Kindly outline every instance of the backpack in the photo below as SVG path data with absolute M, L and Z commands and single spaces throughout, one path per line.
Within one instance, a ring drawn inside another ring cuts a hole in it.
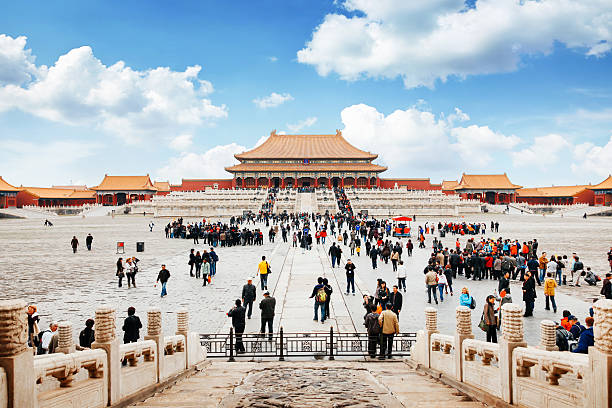
M 475 309 L 476 307 L 476 302 L 473 296 L 471 298 L 470 309 Z
M 327 294 L 324 289 L 325 288 L 320 288 L 317 292 L 315 298 L 316 301 L 320 303 L 324 303 L 327 299 Z
M 501 264 L 502 270 L 507 271 L 511 270 L 512 266 L 512 264 L 510 260 L 508 259 L 503 259 Z
M 381 330 L 381 328 L 378 317 L 376 314 L 369 314 L 366 318 L 367 320 L 366 325 L 371 335 L 376 335 L 380 334 Z

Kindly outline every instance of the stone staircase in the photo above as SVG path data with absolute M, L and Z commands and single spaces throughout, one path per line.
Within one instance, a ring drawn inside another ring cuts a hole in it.
M 317 361 L 307 362 L 236 362 L 216 361 L 209 364 L 200 372 L 134 405 L 138 407 L 286 407 L 374 407 L 451 407 L 456 408 L 481 407 L 485 405 L 430 377 L 414 370 L 401 360 L 382 362 Z

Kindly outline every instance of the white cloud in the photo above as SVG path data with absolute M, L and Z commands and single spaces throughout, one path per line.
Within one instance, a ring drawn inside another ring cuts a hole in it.
M 574 147 L 574 161 L 571 166 L 572 171 L 575 173 L 583 174 L 589 177 L 594 174 L 602 177 L 606 177 L 612 173 L 612 134 L 605 145 L 599 146 L 589 142 L 580 144 Z
M 167 165 L 158 170 L 156 174 L 156 179 L 170 180 L 172 182 L 177 183 L 183 178 L 229 178 L 232 176 L 224 170 L 225 167 L 230 166 L 237 162 L 233 155 L 245 151 L 245 147 L 232 142 L 231 144 L 216 146 L 209 150 L 201 154 L 190 152 L 186 152 L 170 159 Z
M 515 71 L 520 65 L 522 55 L 549 54 L 557 42 L 590 56 L 603 56 L 612 48 L 612 2 L 605 0 L 578 1 L 570 0 L 504 0 L 478 0 L 473 8 L 466 8 L 464 0 L 407 1 L 403 0 L 345 0 L 340 4 L 351 13 L 351 18 L 341 14 L 328 14 L 321 25 L 314 30 L 312 38 L 297 54 L 298 62 L 313 65 L 319 74 L 324 76 L 334 72 L 347 81 L 366 77 L 402 78 L 406 87 L 433 86 L 438 79 L 444 81 L 450 76 L 464 77 L 472 75 Z
M 108 67 L 94 56 L 91 48 L 87 46 L 73 49 L 58 58 L 54 65 L 48 68 L 43 66 L 34 67 L 30 50 L 25 50 L 25 37 L 20 37 L 12 41 L 14 49 L 16 41 L 21 50 L 21 76 L 3 73 L 0 77 L 13 78 L 12 82 L 0 87 L 0 111 L 15 108 L 49 120 L 69 124 L 96 127 L 123 138 L 129 142 L 135 142 L 151 136 L 158 137 L 199 126 L 214 123 L 215 119 L 227 117 L 227 108 L 223 105 L 216 107 L 207 96 L 213 91 L 212 83 L 199 78 L 200 66 L 192 66 L 181 72 L 164 67 L 140 71 L 128 67 L 122 60 Z M 0 73 L 5 71 L 0 63 Z
M 171 140 L 169 145 L 172 149 L 182 151 L 184 151 L 190 147 L 193 143 L 193 139 L 192 135 L 188 134 L 184 134 L 178 136 Z
M 275 56 L 269 56 L 268 59 L 268 61 L 273 63 L 278 61 L 278 58 Z
M 560 153 L 568 151 L 572 146 L 568 140 L 564 136 L 557 134 L 549 134 L 544 136 L 535 137 L 533 143 L 527 148 L 512 153 L 512 157 L 514 166 L 519 167 L 528 166 L 526 167 L 537 166 L 542 169 L 550 169 L 554 164 L 558 162 Z
M 25 49 L 27 37 L 22 36 L 14 38 L 0 33 L 0 86 L 9 84 L 20 85 L 31 80 L 33 76 L 38 75 L 38 69 L 35 65 L 34 61 L 35 59 L 32 55 L 30 50 Z M 44 73 L 46 67 L 42 65 L 41 69 Z
M 287 128 L 292 132 L 296 133 L 300 131 L 305 128 L 313 126 L 317 121 L 317 117 L 309 117 L 305 119 L 297 122 L 298 123 L 292 124 L 286 124 Z
M 422 176 L 426 174 L 441 177 L 446 177 L 464 170 L 479 169 L 491 162 L 493 158 L 503 156 L 521 140 L 514 135 L 508 136 L 492 130 L 488 127 L 472 125 L 465 127 L 454 127 L 453 120 L 467 120 L 468 116 L 459 109 L 455 110 L 458 119 L 449 120 L 443 115 L 438 115 L 412 107 L 405 110 L 397 110 L 386 116 L 375 108 L 364 104 L 346 107 L 340 114 L 344 125 L 343 134 L 351 143 L 365 150 L 378 153 L 380 162 L 389 167 L 389 174 L 404 176 L 411 174 Z
M 284 93 L 280 94 L 275 92 L 273 92 L 268 96 L 254 99 L 253 102 L 258 108 L 265 109 L 279 106 L 286 102 L 290 101 L 294 99 L 289 93 Z

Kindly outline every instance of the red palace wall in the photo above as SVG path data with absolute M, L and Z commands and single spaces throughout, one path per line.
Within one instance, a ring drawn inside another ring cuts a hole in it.
M 184 178 L 181 185 L 170 185 L 172 191 L 199 191 L 204 190 L 208 187 L 209 188 L 214 188 L 215 184 L 217 184 L 219 189 L 229 189 L 233 188 L 233 179 L 201 179 L 197 180 L 195 179 L 189 180 Z
M 25 205 L 31 205 L 35 206 L 38 205 L 38 197 L 35 196 L 25 191 L 19 191 L 17 194 L 17 207 L 22 207 Z
M 574 204 L 581 203 L 590 205 L 594 205 L 595 201 L 595 196 L 593 191 L 588 189 L 575 195 L 570 197 L 521 197 L 517 196 L 516 201 L 520 203 L 524 203 L 536 205 L 554 205 L 559 204 L 563 205 L 568 204 Z
M 409 189 L 416 190 L 441 190 L 441 184 L 431 184 L 430 179 L 388 179 L 380 178 L 380 188 L 385 188 L 390 189 L 395 188 L 396 183 L 398 187 L 405 187 Z
M 84 204 L 92 204 L 96 202 L 96 198 L 86 199 L 88 198 L 72 199 L 66 199 L 62 198 L 52 199 L 39 199 L 38 197 L 31 194 L 26 191 L 19 191 L 17 194 L 16 205 L 21 208 L 26 205 L 39 206 L 80 206 Z
M 0 194 L 0 208 L 3 208 L 16 207 L 17 203 L 16 197 L 14 196 L 1 196 Z

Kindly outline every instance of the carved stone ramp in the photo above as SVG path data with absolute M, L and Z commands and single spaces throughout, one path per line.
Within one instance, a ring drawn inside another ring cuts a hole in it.
M 315 407 L 319 408 L 334 407 L 452 407 L 456 408 L 469 407 L 480 408 L 486 406 L 473 400 L 458 391 L 412 369 L 401 360 L 384 362 L 354 362 L 326 361 L 281 363 L 277 362 L 237 362 L 233 363 L 216 361 L 208 365 L 204 370 L 133 406 L 142 407 L 182 407 L 186 408 L 205 407 Z

